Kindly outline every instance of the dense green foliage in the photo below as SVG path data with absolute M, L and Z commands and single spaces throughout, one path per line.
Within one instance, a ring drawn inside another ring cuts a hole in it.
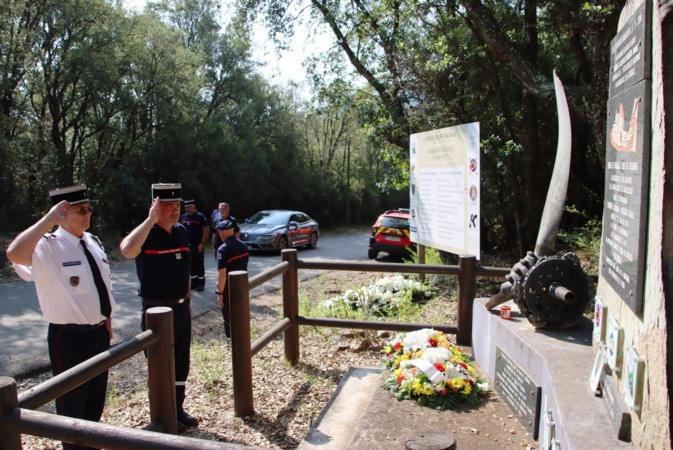
M 408 134 L 477 120 L 481 123 L 482 167 L 482 248 L 487 252 L 522 253 L 533 246 L 556 148 L 556 117 L 551 71 L 556 70 L 567 88 L 573 124 L 573 162 L 564 228 L 580 227 L 601 217 L 609 45 L 624 1 L 469 0 L 437 2 L 433 0 L 301 0 L 240 0 L 226 30 L 218 25 L 218 0 L 150 0 L 142 15 L 125 11 L 117 0 L 8 0 L 0 12 L 0 194 L 5 201 L 0 218 L 9 230 L 23 227 L 47 208 L 46 189 L 86 181 L 100 202 L 95 226 L 105 232 L 124 233 L 147 212 L 150 182 L 182 180 L 186 196 L 195 197 L 207 213 L 220 199 L 232 202 L 234 214 L 244 218 L 259 208 L 302 208 L 325 225 L 371 221 L 381 209 L 408 204 Z M 262 14 L 272 34 L 281 45 L 299 19 L 314 22 L 317 32 L 329 31 L 335 47 L 309 64 L 315 98 L 310 104 L 300 103 L 291 88 L 275 88 L 257 74 L 250 53 L 249 31 L 253 21 Z
M 571 213 L 566 214 L 565 227 L 582 226 L 587 220 L 600 219 L 602 204 L 605 124 L 610 41 L 614 35 L 624 0 L 503 1 L 499 0 L 354 0 L 346 2 L 332 0 L 239 0 L 250 18 L 263 11 L 273 36 L 282 37 L 290 33 L 299 20 L 316 22 L 333 34 L 338 48 L 358 76 L 353 85 L 367 84 L 358 94 L 368 102 L 358 106 L 361 124 L 389 161 L 399 165 L 397 181 L 404 183 L 409 133 L 476 121 L 481 123 L 482 169 L 482 248 L 494 251 L 516 250 L 520 254 L 533 246 L 550 176 L 557 143 L 555 103 L 553 93 L 552 73 L 555 69 L 564 83 L 569 100 L 573 125 L 573 156 L 568 201 Z M 325 61 L 316 67 L 332 66 L 331 75 L 343 80 L 343 68 L 334 63 L 334 55 L 326 55 Z M 329 86 L 330 73 L 328 69 L 318 76 Z
M 142 14 L 130 13 L 110 0 L 8 0 L 0 12 L 0 190 L 5 206 L 0 212 L 6 231 L 25 226 L 48 208 L 47 189 L 79 182 L 87 182 L 99 204 L 94 221 L 99 232 L 118 234 L 126 232 L 146 214 L 150 202 L 149 187 L 152 182 L 182 181 L 185 196 L 196 198 L 202 210 L 208 213 L 220 200 L 230 201 L 235 215 L 243 218 L 261 208 L 295 208 L 305 210 L 325 225 L 355 221 L 370 221 L 382 207 L 397 206 L 404 196 L 378 190 L 375 185 L 385 167 L 375 149 L 365 144 L 354 122 L 352 111 L 330 105 L 319 111 L 293 101 L 293 93 L 272 87 L 254 71 L 247 30 L 235 17 L 223 31 L 217 21 L 219 6 L 215 0 L 165 0 L 149 3 Z M 330 136 L 335 127 L 343 130 L 339 136 Z

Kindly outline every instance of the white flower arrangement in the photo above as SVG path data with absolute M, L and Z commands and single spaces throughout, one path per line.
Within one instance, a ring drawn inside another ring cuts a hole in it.
M 386 316 L 397 311 L 403 302 L 420 298 L 430 297 L 430 290 L 423 284 L 415 280 L 408 279 L 400 275 L 394 275 L 379 279 L 373 284 L 354 289 L 348 289 L 341 295 L 323 302 L 323 307 L 330 309 L 340 309 L 361 310 L 372 315 Z

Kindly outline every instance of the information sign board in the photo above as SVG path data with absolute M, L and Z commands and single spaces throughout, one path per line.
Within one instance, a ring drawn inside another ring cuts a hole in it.
M 413 242 L 457 254 L 470 254 L 480 258 L 480 189 L 479 122 L 410 135 L 410 237 Z

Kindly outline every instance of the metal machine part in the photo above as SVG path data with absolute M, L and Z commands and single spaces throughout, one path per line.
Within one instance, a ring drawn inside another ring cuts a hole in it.
M 514 299 L 523 315 L 527 318 L 531 324 L 537 328 L 560 329 L 572 326 L 581 316 L 589 301 L 589 286 L 588 279 L 577 258 L 573 253 L 568 253 L 562 256 L 552 256 L 540 258 L 525 274 L 523 279 L 513 285 Z
M 502 285 L 499 293 L 492 297 L 486 306 L 489 309 L 510 299 L 514 299 L 521 312 L 535 328 L 560 329 L 573 325 L 581 316 L 589 301 L 589 286 L 588 279 L 577 258 L 573 253 L 567 253 L 562 256 L 546 256 L 538 259 L 532 252 L 528 252 L 527 256 L 514 265 L 510 273 L 505 277 L 507 281 Z

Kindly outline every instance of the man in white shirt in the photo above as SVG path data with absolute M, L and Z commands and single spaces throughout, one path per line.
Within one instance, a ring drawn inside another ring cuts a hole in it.
M 116 306 L 111 292 L 110 269 L 104 249 L 98 238 L 86 231 L 90 226 L 92 210 L 86 185 L 80 185 L 54 190 L 49 193 L 54 206 L 37 222 L 17 236 L 8 248 L 7 255 L 22 278 L 31 280 L 35 283 L 38 299 L 44 319 L 49 322 L 48 341 L 52 373 L 56 375 L 108 349 L 111 337 L 111 315 Z M 94 421 L 98 421 L 102 415 L 107 387 L 107 371 L 56 400 L 57 414 Z M 64 450 L 88 449 L 85 447 L 63 443 Z M 57 229 L 51 234 L 50 230 L 57 225 Z

